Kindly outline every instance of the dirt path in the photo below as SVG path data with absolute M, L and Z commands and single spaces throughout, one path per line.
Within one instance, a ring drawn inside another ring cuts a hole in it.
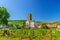
M 42 40 L 51 40 L 50 34 L 46 33 L 42 38 Z
M 40 35 L 38 33 L 37 35 L 26 37 L 21 40 L 31 40 L 35 37 L 41 38 L 40 37 Z
M 20 39 L 22 40 L 31 40 L 31 37 L 29 36 L 27 37 Z

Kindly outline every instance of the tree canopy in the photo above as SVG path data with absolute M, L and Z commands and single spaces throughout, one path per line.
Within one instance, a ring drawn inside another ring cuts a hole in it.
M 8 18 L 10 17 L 10 15 L 7 11 L 6 8 L 2 7 L 0 7 L 0 24 L 6 24 L 7 26 L 8 22 Z

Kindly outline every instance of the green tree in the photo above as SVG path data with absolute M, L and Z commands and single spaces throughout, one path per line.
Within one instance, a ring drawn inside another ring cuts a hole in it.
M 8 22 L 8 19 L 10 16 L 6 9 L 7 8 L 1 7 L 0 8 L 0 24 L 6 24 L 7 26 Z

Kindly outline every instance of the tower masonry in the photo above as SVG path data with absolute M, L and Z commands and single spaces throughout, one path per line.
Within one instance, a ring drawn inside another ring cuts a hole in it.
M 32 20 L 32 14 L 29 13 L 27 16 L 27 20 L 30 21 Z

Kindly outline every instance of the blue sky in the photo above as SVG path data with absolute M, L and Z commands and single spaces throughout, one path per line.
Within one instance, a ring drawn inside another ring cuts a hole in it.
M 32 16 L 33 18 L 33 20 L 40 21 L 51 21 L 60 20 L 60 0 L 0 0 L 0 6 L 3 7 L 1 6 L 5 7 L 10 14 L 10 18 L 8 19 L 13 20 L 26 20 L 27 18 L 27 14 L 30 13 L 34 16 Z

